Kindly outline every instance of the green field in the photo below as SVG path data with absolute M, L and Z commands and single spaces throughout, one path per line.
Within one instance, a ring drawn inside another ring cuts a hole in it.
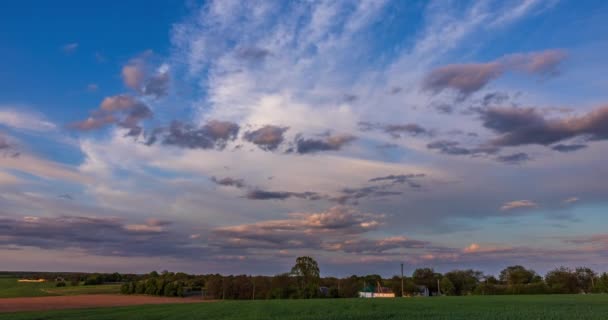
M 89 294 L 104 294 L 119 293 L 120 289 L 120 285 L 105 285 L 83 286 L 76 286 L 56 287 L 56 282 L 30 283 L 19 283 L 17 278 L 0 277 L 0 298 L 23 297 L 51 296 L 64 295 Z
M 485 296 L 389 299 L 385 300 L 359 299 L 317 300 L 230 301 L 195 304 L 139 306 L 115 308 L 43 312 L 17 313 L 0 315 L 0 319 L 67 319 L 86 319 L 90 320 L 125 319 L 133 320 L 154 319 L 172 320 L 211 319 L 215 320 L 284 319 L 328 320 L 333 319 L 451 319 L 527 319 L 608 319 L 608 295 L 547 295 L 543 296 Z

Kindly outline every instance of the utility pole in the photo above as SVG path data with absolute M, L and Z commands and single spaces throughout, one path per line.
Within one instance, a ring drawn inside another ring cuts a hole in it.
M 255 300 L 255 279 L 256 278 L 252 277 L 253 287 L 252 300 Z
M 438 296 L 441 296 L 440 283 L 439 279 L 437 279 Z
M 401 293 L 402 295 L 400 296 L 404 297 L 404 265 L 405 264 L 401 263 Z

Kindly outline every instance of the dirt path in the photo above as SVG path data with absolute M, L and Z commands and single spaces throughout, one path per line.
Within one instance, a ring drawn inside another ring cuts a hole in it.
M 63 296 L 35 297 L 13 298 L 6 298 L 0 299 L 0 312 L 35 311 L 82 308 L 104 307 L 123 306 L 151 304 L 184 303 L 193 303 L 208 302 L 208 300 L 204 300 L 189 298 L 176 298 L 134 295 L 113 295 L 107 294 L 103 295 L 85 295 Z

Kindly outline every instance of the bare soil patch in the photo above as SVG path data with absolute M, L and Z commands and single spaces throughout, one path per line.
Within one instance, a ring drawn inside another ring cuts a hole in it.
M 119 295 L 101 294 L 99 295 L 85 295 L 63 296 L 35 297 L 11 298 L 6 298 L 0 299 L 0 312 L 34 311 L 57 310 L 62 309 L 85 308 L 104 307 L 127 306 L 135 305 L 156 304 L 187 303 L 192 303 L 209 302 L 209 300 L 202 300 L 199 298 L 178 298 L 132 295 Z

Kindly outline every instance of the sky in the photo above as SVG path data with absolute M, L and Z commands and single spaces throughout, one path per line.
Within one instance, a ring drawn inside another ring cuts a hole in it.
M 542 274 L 558 266 L 585 266 L 608 272 L 608 168 L 608 37 L 608 3 L 601 1 L 536 0 L 492 1 L 219 1 L 133 1 L 104 3 L 3 1 L 0 9 L 0 270 L 142 272 L 165 269 L 195 273 L 276 274 L 288 271 L 298 256 L 309 255 L 318 260 L 322 275 L 378 274 L 397 275 L 403 262 L 408 274 L 418 267 L 431 267 L 443 272 L 467 267 L 495 274 L 507 265 L 522 264 Z

